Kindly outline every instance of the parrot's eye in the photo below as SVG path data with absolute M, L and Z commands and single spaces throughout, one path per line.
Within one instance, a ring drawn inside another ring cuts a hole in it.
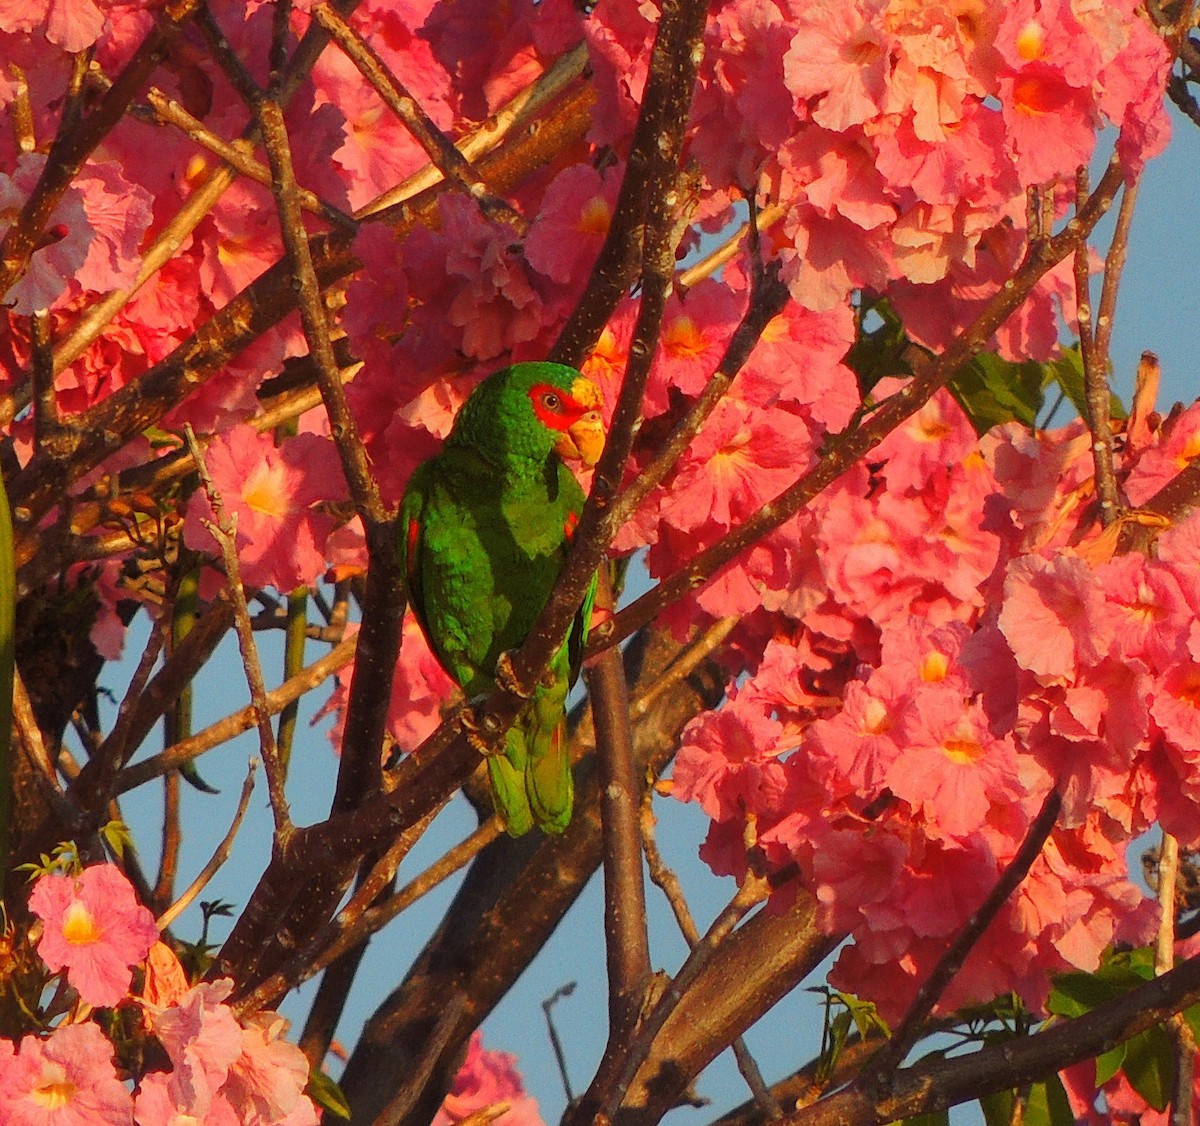
M 553 412 L 558 413 L 562 411 L 562 404 L 559 396 L 551 392 L 548 392 L 542 395 L 542 403 L 545 408 Z

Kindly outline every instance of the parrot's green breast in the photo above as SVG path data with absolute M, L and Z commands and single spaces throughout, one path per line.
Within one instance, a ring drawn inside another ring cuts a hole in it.
M 471 449 L 447 449 L 417 470 L 408 491 L 421 498 L 419 544 L 409 566 L 414 600 L 436 655 L 470 697 L 489 689 L 501 653 L 521 645 L 542 609 L 565 558 L 567 530 L 581 511 L 585 499 L 573 475 L 558 459 L 548 460 L 543 474 L 501 484 L 496 470 Z

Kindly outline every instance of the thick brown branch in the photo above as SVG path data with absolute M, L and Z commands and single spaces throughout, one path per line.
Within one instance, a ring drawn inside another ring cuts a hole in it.
M 604 856 L 605 928 L 609 989 L 609 1026 L 614 1035 L 628 1036 L 636 1023 L 651 970 L 639 818 L 645 780 L 643 767 L 635 761 L 628 689 L 619 650 L 613 647 L 602 654 L 587 674 L 601 773 L 600 797 Z M 612 607 L 612 594 L 606 568 L 600 568 L 601 589 L 598 600 L 602 606 Z
M 1032 1036 L 1006 1041 L 965 1056 L 922 1063 L 898 1072 L 889 1094 L 877 1100 L 858 1087 L 850 1087 L 780 1120 L 777 1126 L 878 1126 L 903 1118 L 935 1112 L 993 1092 L 1020 1087 L 1045 1078 L 1073 1064 L 1101 1054 L 1200 1001 L 1200 958 L 1192 958 L 1169 972 L 1077 1018 L 1052 1025 Z

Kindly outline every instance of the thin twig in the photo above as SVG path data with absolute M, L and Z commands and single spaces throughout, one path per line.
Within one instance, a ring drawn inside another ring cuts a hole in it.
M 873 1061 L 869 1069 L 856 1084 L 870 1091 L 887 1091 L 895 1072 L 918 1039 L 934 1006 L 1005 903 L 1019 886 L 1040 854 L 1053 829 L 1062 805 L 1062 797 L 1056 788 L 1046 795 L 1039 812 L 1030 825 L 1019 848 L 980 907 L 967 919 L 928 977 L 919 988 L 900 1025 Z
M 181 780 L 178 772 L 171 772 L 164 777 L 163 818 L 159 871 L 152 892 L 151 901 L 156 907 L 169 902 L 173 894 L 182 841 L 182 833 L 180 823 L 180 800 Z
M 559 59 L 538 79 L 515 95 L 490 118 L 455 143 L 457 149 L 467 161 L 473 161 L 495 149 L 512 131 L 563 94 L 566 89 L 583 75 L 588 61 L 587 44 L 581 43 Z M 441 171 L 432 162 L 394 187 L 387 190 L 354 212 L 355 219 L 367 218 L 399 205 L 419 194 L 437 186 L 443 179 Z
M 239 998 L 234 1007 L 237 1012 L 250 1012 L 273 1005 L 290 989 L 312 978 L 378 931 L 408 904 L 400 902 L 403 892 L 376 903 L 383 890 L 391 881 L 398 867 L 440 811 L 444 801 L 396 838 L 360 881 L 351 899 L 332 919 L 325 921 L 305 944 L 271 974 Z M 448 862 L 446 856 L 435 866 L 442 874 L 422 889 L 422 895 L 463 864 L 484 845 L 485 830 L 493 840 L 500 826 L 489 823 L 452 852 L 456 862 Z M 478 845 L 466 856 L 464 848 L 478 839 Z M 428 879 L 431 869 L 418 879 Z
M 89 802 L 98 802 L 88 808 L 99 809 L 100 799 L 107 801 L 120 766 L 130 755 L 129 742 L 138 705 L 142 702 L 147 685 L 166 640 L 169 624 L 168 615 L 160 615 L 154 622 L 152 629 L 124 696 L 121 701 L 112 730 L 92 756 L 89 765 L 98 777 L 90 783 L 85 792 Z
M 203 522 L 219 545 L 225 567 L 227 584 L 234 612 L 234 621 L 258 731 L 275 826 L 275 844 L 280 848 L 293 829 L 285 795 L 284 778 L 266 699 L 265 683 L 251 624 L 236 549 L 236 519 L 227 513 L 190 424 L 185 424 L 185 438 L 192 453 L 201 482 L 216 520 Z
M 1157 876 L 1157 896 L 1160 909 L 1160 921 L 1155 943 L 1155 973 L 1160 976 L 1175 967 L 1175 956 L 1179 851 L 1177 838 L 1164 831 L 1158 851 Z M 1193 1079 L 1196 1045 L 1189 1026 L 1181 1013 L 1176 1013 L 1167 1021 L 1166 1028 L 1174 1049 L 1175 1065 L 1171 1092 L 1169 1121 L 1171 1126 L 1192 1126 Z
M 297 195 L 298 190 L 281 102 L 271 97 L 261 97 L 251 104 L 256 111 L 271 167 L 272 181 L 284 244 L 293 269 L 301 320 L 329 420 L 331 431 L 353 499 L 364 521 L 382 522 L 387 514 L 353 415 L 350 411 L 330 337 L 329 324 Z
M 1127 258 L 1129 237 L 1138 193 L 1139 177 L 1135 176 L 1126 181 L 1119 206 L 1112 237 L 1106 257 L 1100 298 L 1095 326 L 1095 349 L 1097 358 L 1105 371 L 1110 370 L 1110 344 L 1114 326 L 1117 297 L 1121 278 Z
M 1088 243 L 1082 242 L 1075 250 L 1073 265 L 1081 356 L 1083 365 L 1089 429 L 1091 433 L 1095 483 L 1099 506 L 1098 516 L 1102 527 L 1108 528 L 1120 514 L 1120 502 L 1115 478 L 1110 417 L 1111 394 L 1105 356 L 1097 349 L 1090 292 L 1090 268 Z M 1089 197 L 1089 182 L 1087 168 L 1081 165 L 1076 173 L 1076 210 L 1077 216 Z
M 556 989 L 552 995 L 541 1002 L 548 1033 L 562 1082 L 568 1106 L 575 1101 L 575 1096 L 570 1082 L 564 1049 L 552 1015 L 553 1007 L 562 999 L 571 995 L 576 988 L 576 982 L 572 981 Z
M 374 1126 L 396 1126 L 414 1106 L 429 1080 L 435 1065 L 454 1030 L 467 1002 L 465 997 L 460 994 L 453 994 L 447 1001 L 418 1057 L 414 1062 L 412 1072 L 399 1081 L 396 1093 L 383 1111 L 375 1119 Z
M 682 682 L 717 650 L 739 622 L 739 618 L 731 616 L 715 622 L 689 643 L 659 676 L 631 702 L 630 713 L 632 719 L 638 720 L 669 692 L 675 691 Z
M 578 1118 L 568 1115 L 570 1122 L 590 1121 L 592 1102 L 599 1102 L 599 1114 L 611 1121 L 638 1069 L 648 1054 L 658 1033 L 720 946 L 747 913 L 768 897 L 768 882 L 751 873 L 685 961 L 678 974 L 672 979 L 651 1011 L 642 1021 L 633 1037 L 618 1044 L 610 1043 L 591 1086 L 580 1102 L 581 1113 Z
M 257 763 L 252 758 L 248 765 L 239 800 L 232 823 L 224 837 L 205 866 L 181 896 L 157 918 L 157 924 L 161 931 L 168 929 L 175 920 L 196 898 L 227 860 L 231 852 L 233 843 L 243 821 L 254 786 Z
M 33 764 L 35 776 L 43 786 L 48 800 L 62 825 L 71 825 L 76 818 L 78 812 L 62 788 L 55 765 L 51 760 L 35 716 L 30 697 L 18 670 L 14 669 L 13 688 L 13 720 L 22 745 L 29 760 Z
M 509 203 L 491 191 L 486 182 L 437 125 L 373 49 L 325 2 L 314 6 L 310 14 L 328 33 L 388 106 L 400 119 L 448 182 L 456 185 L 477 201 L 486 215 L 509 222 L 523 235 L 526 225 L 524 219 Z
M 679 881 L 673 870 L 666 864 L 657 845 L 651 790 L 647 789 L 642 805 L 640 823 L 648 871 L 652 880 L 663 892 L 675 916 L 677 924 L 690 949 L 694 949 L 700 941 L 700 936 Z M 731 1045 L 739 1069 L 757 1105 L 767 1120 L 780 1117 L 783 1111 L 778 1101 L 767 1085 L 743 1037 L 736 1036 Z

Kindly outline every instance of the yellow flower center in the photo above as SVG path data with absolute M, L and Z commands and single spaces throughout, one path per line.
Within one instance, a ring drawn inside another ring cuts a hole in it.
M 1028 62 L 1037 60 L 1041 57 L 1044 43 L 1044 29 L 1035 21 L 1028 21 L 1018 34 L 1016 40 L 1016 46 L 1018 54 L 1023 60 Z
M 977 761 L 983 754 L 982 748 L 978 742 L 973 739 L 965 738 L 950 738 L 945 741 L 943 745 L 944 752 L 950 761 L 960 765 L 969 765 Z
M 944 654 L 936 650 L 928 653 L 923 659 L 920 665 L 919 675 L 922 680 L 928 682 L 940 682 L 944 680 L 947 674 L 949 662 L 948 657 Z
M 867 700 L 859 733 L 863 736 L 870 736 L 881 735 L 887 732 L 892 726 L 886 707 L 883 702 L 875 698 Z
M 46 1062 L 43 1066 L 41 1077 L 31 1092 L 32 1100 L 38 1105 L 49 1111 L 53 1111 L 69 1105 L 77 1089 L 76 1085 L 69 1079 L 62 1065 L 54 1062 Z
M 577 228 L 581 233 L 602 236 L 607 234 L 611 218 L 611 211 L 608 204 L 602 196 L 596 196 L 587 202 L 582 210 Z
M 702 355 L 706 349 L 706 343 L 703 334 L 692 319 L 686 315 L 681 315 L 673 320 L 664 333 L 664 349 L 674 358 L 692 358 Z
M 1194 708 L 1200 707 L 1200 669 L 1194 669 L 1183 677 L 1172 693 L 1176 698 Z
M 252 474 L 242 491 L 242 500 L 251 509 L 271 518 L 280 519 L 287 513 L 287 507 L 283 497 L 283 492 L 275 475 L 265 469 L 260 469 Z
M 78 900 L 73 900 L 63 916 L 62 933 L 67 942 L 73 945 L 86 945 L 97 942 L 102 936 L 102 930 L 85 904 Z

